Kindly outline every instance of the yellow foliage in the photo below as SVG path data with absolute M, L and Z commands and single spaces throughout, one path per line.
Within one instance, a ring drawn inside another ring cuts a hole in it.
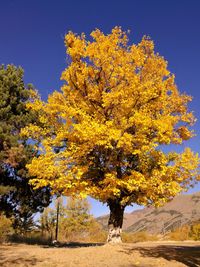
M 178 241 L 182 241 L 190 239 L 190 226 L 188 225 L 184 225 L 176 229 L 170 233 L 168 234 L 167 239 L 172 240 Z
M 200 223 L 195 223 L 197 224 L 192 225 L 190 233 L 191 238 L 197 241 L 198 240 L 199 242 L 200 238 Z
M 127 232 L 123 232 L 122 234 L 122 238 L 123 242 L 128 243 L 146 242 L 149 241 L 158 241 L 159 239 L 156 235 L 152 235 L 147 232 L 143 231 L 139 232 L 134 232 L 136 233 Z
M 53 188 L 53 192 L 61 192 L 67 195 L 89 195 L 105 203 L 110 199 L 119 199 L 124 206 L 132 203 L 161 205 L 173 197 L 182 190 L 186 190 L 199 176 L 198 164 L 200 159 L 188 147 L 181 153 L 165 153 L 163 149 L 164 145 L 179 144 L 192 137 L 193 133 L 190 128 L 195 121 L 193 114 L 186 109 L 191 97 L 179 92 L 175 83 L 175 77 L 167 68 L 167 61 L 154 51 L 154 43 L 150 38 L 144 37 L 140 43 L 129 45 L 127 33 L 122 31 L 121 27 L 115 27 L 110 34 L 106 35 L 98 29 L 91 33 L 92 41 L 88 41 L 83 33 L 80 37 L 70 31 L 65 38 L 67 53 L 71 58 L 71 63 L 63 72 L 61 78 L 65 83 L 62 87 L 60 92 L 54 92 L 48 99 L 46 103 L 38 99 L 29 104 L 29 108 L 39 111 L 40 127 L 32 125 L 23 130 L 23 134 L 27 135 L 41 142 L 41 155 L 33 160 L 27 167 L 34 178 L 32 182 L 36 188 L 49 185 Z

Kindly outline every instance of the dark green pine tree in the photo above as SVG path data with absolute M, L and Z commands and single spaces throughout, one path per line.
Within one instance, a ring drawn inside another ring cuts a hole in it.
M 37 151 L 30 141 L 23 139 L 20 135 L 20 130 L 30 123 L 34 123 L 37 124 L 37 115 L 36 113 L 26 109 L 26 103 L 31 100 L 35 91 L 32 85 L 25 86 L 23 79 L 24 73 L 22 68 L 11 65 L 5 66 L 0 64 L 0 212 L 4 212 L 8 216 L 14 216 L 14 227 L 26 227 L 24 222 L 30 222 L 33 215 L 35 213 L 43 210 L 43 207 L 48 206 L 51 200 L 50 193 L 50 188 L 45 187 L 34 191 L 29 182 L 29 178 L 26 165 L 34 155 L 37 155 Z

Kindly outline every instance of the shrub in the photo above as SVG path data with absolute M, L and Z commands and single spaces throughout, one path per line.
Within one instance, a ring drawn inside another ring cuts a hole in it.
M 196 240 L 200 240 L 200 223 L 198 223 L 193 225 L 192 225 L 190 233 L 190 235 L 192 239 L 198 241 Z
M 0 217 L 0 242 L 4 242 L 8 240 L 9 236 L 13 233 L 12 223 L 11 219 L 7 218 L 5 215 L 1 214 Z
M 131 233 L 125 232 L 122 233 L 122 241 L 126 243 L 133 243 L 149 241 L 157 241 L 158 239 L 158 237 L 154 235 L 152 235 L 144 231 L 140 231 L 142 232 Z
M 183 225 L 185 226 L 181 226 L 181 227 L 176 229 L 167 235 L 167 239 L 172 240 L 178 241 L 182 241 L 190 239 L 190 226 L 188 225 Z

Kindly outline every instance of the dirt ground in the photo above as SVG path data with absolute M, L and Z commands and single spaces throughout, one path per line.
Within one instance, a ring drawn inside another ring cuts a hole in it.
M 200 242 L 142 242 L 144 243 L 115 245 L 103 244 L 86 244 L 74 243 L 59 247 L 53 247 L 33 245 L 17 244 L 8 244 L 0 246 L 0 267 L 23 267 L 27 266 L 46 267 L 135 267 L 139 266 L 146 267 L 164 266 L 169 267 L 177 267 L 186 266 L 195 267 L 200 266 Z

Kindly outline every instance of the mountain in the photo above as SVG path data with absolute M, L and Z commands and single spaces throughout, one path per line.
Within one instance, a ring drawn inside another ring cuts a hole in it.
M 200 220 L 200 192 L 189 195 L 180 195 L 176 197 L 170 202 L 169 202 L 162 207 L 157 208 L 153 207 L 149 207 L 139 210 L 134 211 L 131 213 L 125 213 L 124 216 L 123 230 L 130 232 L 146 231 L 152 234 L 164 234 L 171 231 L 176 228 L 181 226 L 185 224 L 190 224 L 196 221 Z M 97 218 L 98 222 L 102 224 L 104 228 L 107 228 L 108 218 L 108 214 Z

